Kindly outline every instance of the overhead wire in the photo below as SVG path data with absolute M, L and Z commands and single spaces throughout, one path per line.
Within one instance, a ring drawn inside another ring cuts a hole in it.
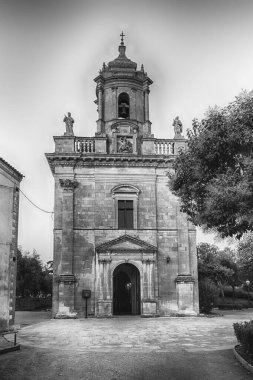
M 49 211 L 45 210 L 38 206 L 27 196 L 26 195 L 17 185 L 15 182 L 9 179 L 11 183 L 12 182 L 15 186 L 15 190 L 20 192 L 32 205 L 41 211 L 52 215 L 50 216 L 52 217 L 54 213 L 53 211 Z M 0 187 L 9 188 L 13 188 L 10 186 L 8 186 L 0 184 Z
M 51 211 L 48 211 L 43 209 L 35 204 L 32 200 L 28 198 L 25 194 L 20 188 L 16 187 L 16 188 L 32 205 L 41 211 L 52 215 L 55 212 Z

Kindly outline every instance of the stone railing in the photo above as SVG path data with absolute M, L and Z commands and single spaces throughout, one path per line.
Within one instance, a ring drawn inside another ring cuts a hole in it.
M 95 139 L 91 137 L 76 137 L 75 140 L 75 152 L 80 153 L 94 153 L 95 151 Z
M 169 139 L 156 139 L 154 142 L 154 144 L 155 154 L 160 155 L 166 155 L 175 154 L 175 140 Z

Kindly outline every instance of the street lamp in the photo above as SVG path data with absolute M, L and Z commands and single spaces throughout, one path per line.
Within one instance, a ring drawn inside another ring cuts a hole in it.
M 249 292 L 250 280 L 246 280 L 245 282 L 247 286 L 248 301 L 248 307 L 250 303 L 249 300 Z

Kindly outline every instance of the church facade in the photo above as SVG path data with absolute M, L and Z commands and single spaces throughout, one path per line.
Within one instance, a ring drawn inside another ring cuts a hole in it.
M 168 184 L 173 162 L 180 149 L 184 149 L 186 142 L 182 135 L 182 123 L 176 118 L 174 123 L 175 135 L 174 139 L 156 139 L 152 133 L 149 117 L 149 89 L 152 81 L 144 70 L 143 65 L 139 71 L 136 63 L 126 57 L 126 48 L 122 36 L 118 57 L 102 67 L 96 79 L 96 102 L 98 109 L 97 131 L 94 137 L 76 137 L 73 132 L 73 119 L 70 113 L 64 119 L 66 130 L 63 136 L 54 137 L 55 143 L 55 152 L 46 154 L 47 159 L 55 180 L 54 271 L 53 294 L 53 318 L 73 318 L 85 316 L 87 300 L 87 316 L 108 317 L 115 315 L 166 316 L 171 315 L 195 315 L 199 312 L 197 271 L 196 238 L 195 227 L 187 220 L 187 216 L 181 212 L 178 199 L 170 192 Z

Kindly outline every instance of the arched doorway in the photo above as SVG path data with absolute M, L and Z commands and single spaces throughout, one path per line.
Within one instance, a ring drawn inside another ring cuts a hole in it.
M 137 268 L 134 265 L 126 263 L 128 264 L 121 264 L 114 269 L 113 276 L 113 315 L 136 315 L 140 314 L 140 274 Z

